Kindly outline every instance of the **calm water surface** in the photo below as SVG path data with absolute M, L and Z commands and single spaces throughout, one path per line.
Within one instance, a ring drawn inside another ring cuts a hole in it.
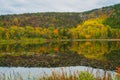
M 87 58 L 89 58 L 101 60 L 118 60 L 119 62 L 120 50 L 120 42 L 114 41 L 115 42 L 108 41 L 110 42 L 105 41 L 97 42 L 99 41 L 95 42 L 82 42 L 76 41 L 78 42 L 51 42 L 40 44 L 26 44 L 22 43 L 10 44 L 0 44 L 0 55 L 13 54 L 35 54 L 33 53 L 42 54 L 52 54 L 61 53 L 61 54 L 65 53 L 69 54 L 72 53 L 81 54 L 85 56 Z

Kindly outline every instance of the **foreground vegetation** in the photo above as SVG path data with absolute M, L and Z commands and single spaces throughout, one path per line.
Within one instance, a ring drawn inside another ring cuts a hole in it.
M 0 76 L 0 80 L 120 80 L 120 76 L 119 69 L 117 69 L 117 74 L 112 75 L 106 72 L 103 74 L 103 76 L 99 76 L 101 75 L 98 70 L 98 72 L 95 72 L 97 73 L 93 75 L 92 71 L 83 71 L 85 72 L 81 71 L 79 71 L 72 73 L 74 72 L 69 71 L 69 73 L 65 72 L 63 69 L 59 72 L 57 72 L 53 71 L 51 75 L 48 76 L 46 73 L 43 77 L 36 76 L 38 77 L 34 77 L 29 75 L 23 78 L 23 76 L 22 76 L 18 73 L 16 74 L 15 72 L 11 77 L 11 73 L 9 77 L 8 75 L 6 76 L 5 74 L 1 74 Z

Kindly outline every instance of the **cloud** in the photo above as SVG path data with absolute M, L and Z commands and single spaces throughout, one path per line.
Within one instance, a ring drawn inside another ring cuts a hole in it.
M 0 14 L 10 14 L 25 13 L 43 12 L 80 12 L 93 9 L 101 7 L 110 5 L 118 3 L 120 3 L 120 0 L 0 0 Z

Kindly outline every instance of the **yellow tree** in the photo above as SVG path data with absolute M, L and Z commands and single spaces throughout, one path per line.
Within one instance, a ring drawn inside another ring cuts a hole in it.
M 5 29 L 2 27 L 0 27 L 0 39 L 3 39 Z

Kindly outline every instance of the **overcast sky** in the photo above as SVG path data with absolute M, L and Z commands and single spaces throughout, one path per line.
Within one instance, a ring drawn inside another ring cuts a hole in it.
M 120 3 L 120 0 L 0 0 L 0 14 L 11 14 L 26 13 L 42 12 L 80 12 L 89 10 L 102 7 L 105 6 L 107 6 Z

